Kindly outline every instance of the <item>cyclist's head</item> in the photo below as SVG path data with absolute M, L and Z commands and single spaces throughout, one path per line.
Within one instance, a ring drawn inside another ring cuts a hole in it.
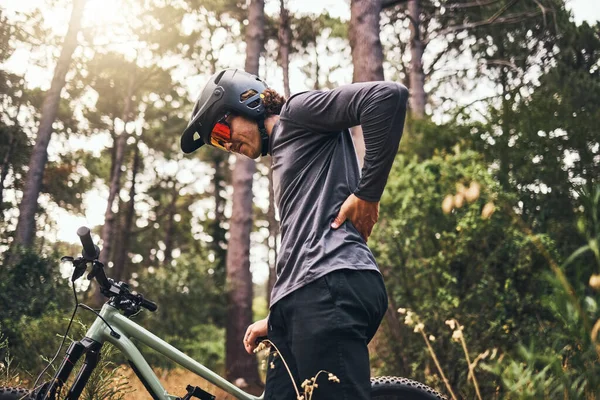
M 244 154 L 252 158 L 267 154 L 268 148 L 268 138 L 264 125 L 264 120 L 274 114 L 279 114 L 285 101 L 279 94 L 268 88 L 266 84 L 256 76 L 241 70 L 227 69 L 218 72 L 212 76 L 204 87 L 195 103 L 189 123 L 181 138 L 181 148 L 185 153 L 189 153 L 206 144 L 228 151 L 239 151 L 241 146 L 246 145 Z

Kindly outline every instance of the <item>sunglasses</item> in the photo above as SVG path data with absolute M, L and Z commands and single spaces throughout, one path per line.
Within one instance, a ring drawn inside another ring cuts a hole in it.
M 232 143 L 231 132 L 231 128 L 228 122 L 227 123 L 227 118 L 232 114 L 227 113 L 222 117 L 221 117 L 213 127 L 210 137 L 210 141 L 213 146 L 221 149 L 227 151 L 225 145 Z

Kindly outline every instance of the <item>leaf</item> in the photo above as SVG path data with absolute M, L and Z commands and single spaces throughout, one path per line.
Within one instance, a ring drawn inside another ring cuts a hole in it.
M 563 269 L 573 261 L 581 255 L 585 253 L 587 251 L 591 249 L 589 245 L 584 245 L 572 253 L 562 265 Z

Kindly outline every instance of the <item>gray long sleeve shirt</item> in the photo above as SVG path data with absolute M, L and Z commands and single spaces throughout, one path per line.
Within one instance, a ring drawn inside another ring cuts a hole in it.
M 374 257 L 359 233 L 349 220 L 334 230 L 330 226 L 347 197 L 353 193 L 365 201 L 380 201 L 403 131 L 408 93 L 404 86 L 391 82 L 366 82 L 342 86 L 330 91 L 312 91 L 296 94 L 287 101 L 272 132 L 269 143 L 272 160 L 274 190 L 281 221 L 281 246 L 277 262 L 277 279 L 271 295 L 271 306 L 286 295 L 332 271 L 340 269 L 378 270 Z M 361 174 L 349 127 L 362 125 L 366 151 L 364 165 Z

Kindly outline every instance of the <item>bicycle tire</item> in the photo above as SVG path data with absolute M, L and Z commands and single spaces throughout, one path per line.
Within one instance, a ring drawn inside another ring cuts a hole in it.
M 33 393 L 28 389 L 16 387 L 0 387 L 0 400 L 34 400 L 36 396 L 31 394 Z
M 419 382 L 405 378 L 392 376 L 371 377 L 371 400 L 447 400 L 447 397 L 427 386 Z

